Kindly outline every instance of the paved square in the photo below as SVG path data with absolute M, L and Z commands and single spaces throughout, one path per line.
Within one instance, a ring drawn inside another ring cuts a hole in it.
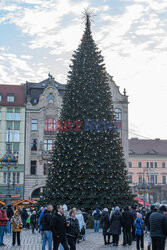
M 104 246 L 103 238 L 101 230 L 99 233 L 94 233 L 93 230 L 87 230 L 87 237 L 85 242 L 81 241 L 78 245 L 77 243 L 77 250 L 111 250 L 109 249 L 117 250 L 115 249 L 124 250 L 122 249 L 135 250 L 136 246 L 135 242 L 133 242 L 131 246 L 122 247 L 122 235 L 120 238 L 119 245 L 118 247 L 114 247 L 111 245 L 107 246 L 109 245 Z M 13 247 L 12 244 L 12 236 L 5 235 L 4 238 L 4 242 L 6 245 L 5 247 L 1 247 L 0 249 L 9 250 L 17 250 L 15 249 L 22 250 L 41 250 L 42 248 L 41 239 L 41 235 L 37 232 L 34 233 L 36 234 L 32 234 L 31 230 L 22 230 L 21 235 L 21 246 L 19 247 L 17 246 Z M 145 250 L 147 245 L 145 238 Z M 46 250 L 48 249 L 46 246 Z

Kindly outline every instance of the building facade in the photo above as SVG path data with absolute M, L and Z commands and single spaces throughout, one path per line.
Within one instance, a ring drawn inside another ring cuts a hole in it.
M 25 84 L 26 98 L 26 150 L 25 173 L 25 198 L 29 199 L 39 197 L 40 193 L 45 185 L 46 180 L 48 171 L 48 166 L 51 156 L 51 154 L 56 135 L 56 122 L 59 118 L 62 102 L 62 98 L 64 91 L 64 85 L 57 83 L 51 76 L 49 78 L 39 83 L 32 83 L 28 82 Z
M 157 201 L 161 203 L 167 203 L 167 140 L 162 140 L 158 139 L 152 140 L 142 140 L 137 138 L 133 138 L 129 140 L 129 180 L 134 192 L 136 192 L 140 198 L 145 198 L 147 202 L 153 203 Z M 144 183 L 143 189 L 138 189 L 138 186 L 142 186 Z
M 52 76 L 49 76 L 49 78 L 43 81 L 38 83 L 34 83 L 26 82 L 25 86 L 25 90 L 26 116 L 26 147 L 25 170 L 25 199 L 35 198 L 39 197 L 46 182 L 49 161 L 50 161 L 53 144 L 56 136 L 56 121 L 58 121 L 61 109 L 62 103 L 62 98 L 64 94 L 65 89 L 65 85 L 59 83 L 54 80 Z M 122 140 L 126 163 L 128 163 L 128 98 L 125 92 L 121 94 L 118 87 L 113 80 L 111 76 L 108 75 L 116 117 L 117 122 Z
M 24 168 L 25 152 L 24 148 L 25 144 L 25 117 L 24 94 L 24 86 L 18 85 L 0 85 L 0 160 L 9 150 L 14 156 L 18 157 L 18 163 L 16 167 L 12 166 L 8 169 L 6 165 L 1 165 L 0 172 L 0 199 L 5 201 L 8 193 L 12 202 L 13 201 L 20 200 L 24 198 Z

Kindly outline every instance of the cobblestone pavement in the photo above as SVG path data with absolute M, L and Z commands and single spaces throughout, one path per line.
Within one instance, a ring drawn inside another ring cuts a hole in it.
M 93 230 L 87 230 L 87 237 L 85 242 L 83 242 L 83 241 L 78 244 L 77 245 L 77 250 L 111 250 L 109 249 L 116 250 L 127 250 L 125 249 L 131 250 L 135 250 L 136 248 L 135 242 L 130 246 L 123 247 L 122 244 L 122 235 L 120 238 L 119 247 L 113 247 L 112 245 L 106 246 L 104 246 L 103 237 L 101 232 L 97 233 L 94 233 Z M 41 242 L 41 235 L 37 232 L 34 234 L 32 234 L 31 230 L 22 230 L 21 235 L 21 245 L 20 247 L 16 246 L 15 247 L 11 246 L 12 244 L 12 236 L 5 235 L 4 238 L 4 243 L 7 245 L 5 246 L 0 248 L 0 249 L 9 250 L 9 249 L 12 250 L 40 250 L 42 249 Z M 146 241 L 146 237 L 145 239 L 145 250 L 147 245 Z M 47 250 L 47 246 L 46 249 Z

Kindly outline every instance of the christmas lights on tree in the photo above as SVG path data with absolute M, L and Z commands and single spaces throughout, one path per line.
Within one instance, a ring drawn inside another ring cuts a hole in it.
M 91 14 L 87 11 L 85 12 L 86 26 L 80 45 L 73 55 L 68 76 L 68 80 L 63 102 L 60 120 L 61 124 L 66 124 L 63 130 L 58 132 L 53 152 L 52 163 L 49 169 L 48 179 L 43 193 L 41 202 L 46 204 L 50 203 L 55 204 L 65 204 L 76 207 L 91 210 L 98 206 L 102 208 L 107 207 L 111 208 L 116 205 L 123 206 L 131 203 L 133 198 L 128 182 L 127 173 L 123 152 L 119 135 L 115 121 L 111 94 L 108 79 L 106 73 L 104 61 L 100 51 L 92 38 L 91 27 Z M 102 130 L 97 128 L 85 130 L 85 122 L 91 121 L 98 122 L 112 121 L 112 127 L 108 130 Z M 76 121 L 78 121 L 78 125 L 79 130 L 76 129 Z

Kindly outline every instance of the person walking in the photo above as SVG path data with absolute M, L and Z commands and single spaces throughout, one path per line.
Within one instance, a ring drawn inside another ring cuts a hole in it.
M 67 219 L 67 222 L 69 222 L 69 227 L 67 227 L 67 235 L 68 243 L 70 247 L 70 250 L 76 250 L 76 246 L 77 236 L 78 236 L 80 231 L 78 219 L 76 217 L 76 209 L 72 209 L 69 211 L 69 215 Z
M 134 223 L 135 228 L 136 240 L 136 246 L 137 250 L 140 250 L 140 246 L 141 246 L 141 250 L 144 250 L 144 232 L 145 228 L 144 223 L 142 219 L 142 215 L 139 213 L 137 213 L 137 218 Z
M 104 208 L 102 212 L 101 218 L 102 226 L 103 230 L 104 242 L 105 245 L 110 244 L 110 221 L 109 217 L 108 208 Z M 108 240 L 107 238 L 108 235 Z
M 165 250 L 165 243 L 167 232 L 167 218 L 165 215 L 165 214 L 167 211 L 166 207 L 163 205 L 158 209 L 160 210 L 151 214 L 149 219 L 150 223 L 150 232 L 152 240 L 152 250 Z
M 115 211 L 112 216 L 110 222 L 110 229 L 111 233 L 113 236 L 113 246 L 118 246 L 119 240 L 119 236 L 121 233 L 121 229 L 122 219 L 119 207 L 117 205 L 115 208 Z
M 130 212 L 132 213 L 133 217 L 133 221 L 134 223 L 137 217 L 137 210 L 136 212 L 137 208 L 137 205 L 136 204 L 132 206 Z M 136 241 L 135 228 L 134 224 L 133 222 L 132 229 L 132 241 Z
M 66 232 L 67 227 L 69 226 L 69 222 L 66 221 L 66 219 L 64 215 L 64 210 L 62 205 L 58 205 L 57 207 L 57 211 L 54 215 L 52 219 L 52 223 L 53 237 L 53 250 L 58 250 L 60 243 L 61 243 L 64 248 L 64 250 L 69 250 L 67 237 Z
M 123 234 L 123 246 L 126 246 L 126 244 L 131 245 L 132 243 L 132 234 L 131 234 L 133 222 L 133 216 L 131 212 L 129 211 L 129 207 L 127 206 L 124 207 L 124 212 L 122 214 L 122 218 Z
M 22 222 L 20 214 L 18 210 L 17 209 L 14 213 L 14 217 L 13 215 L 11 219 L 12 228 L 12 230 L 11 228 L 13 234 L 12 241 L 12 245 L 15 246 L 16 240 L 16 235 L 17 237 L 17 245 L 20 246 L 20 234 L 23 223 Z
M 94 232 L 99 232 L 100 222 L 101 212 L 99 208 L 97 208 L 93 211 L 92 215 L 94 218 Z
M 37 228 L 37 222 L 36 211 L 33 211 L 31 216 L 30 219 L 31 226 L 32 230 L 33 235 L 34 233 L 34 229 Z
M 7 208 L 7 219 L 8 217 L 7 226 L 7 235 L 11 235 L 11 221 L 10 223 L 11 218 L 14 214 L 13 210 L 11 205 L 8 205 Z
M 8 221 L 7 217 L 6 208 L 4 205 L 0 210 L 0 247 L 2 247 L 6 245 L 3 243 L 3 239 L 6 225 L 7 225 L 7 219 Z
M 84 234 L 85 236 L 85 224 L 83 215 L 81 211 L 81 210 L 75 208 L 73 209 L 76 209 L 76 218 L 78 219 L 80 232 L 80 237 L 82 240 L 83 236 Z M 79 242 L 79 237 L 78 239 L 78 244 Z
M 87 217 L 88 219 L 87 213 L 86 213 L 84 208 L 81 209 L 81 210 L 84 220 L 84 224 L 85 234 L 83 236 L 83 241 L 87 240 L 86 239 L 86 229 Z
M 50 205 L 48 205 L 46 210 L 44 210 L 44 213 L 42 219 L 42 227 L 43 233 L 42 246 L 42 250 L 45 250 L 47 240 L 48 242 L 48 250 L 52 250 L 52 216 L 53 206 L 49 204 Z
M 27 221 L 28 215 L 27 210 L 24 208 L 23 207 L 21 214 L 22 224 L 23 222 L 23 228 L 26 228 L 27 226 L 26 219 Z
M 151 250 L 152 240 L 151 242 L 150 227 L 150 223 L 149 219 L 151 214 L 154 212 L 156 212 L 157 209 L 156 209 L 154 204 L 153 203 L 150 207 L 150 212 L 149 210 L 146 214 L 145 220 L 145 224 L 147 228 L 148 234 L 148 245 L 147 250 Z

